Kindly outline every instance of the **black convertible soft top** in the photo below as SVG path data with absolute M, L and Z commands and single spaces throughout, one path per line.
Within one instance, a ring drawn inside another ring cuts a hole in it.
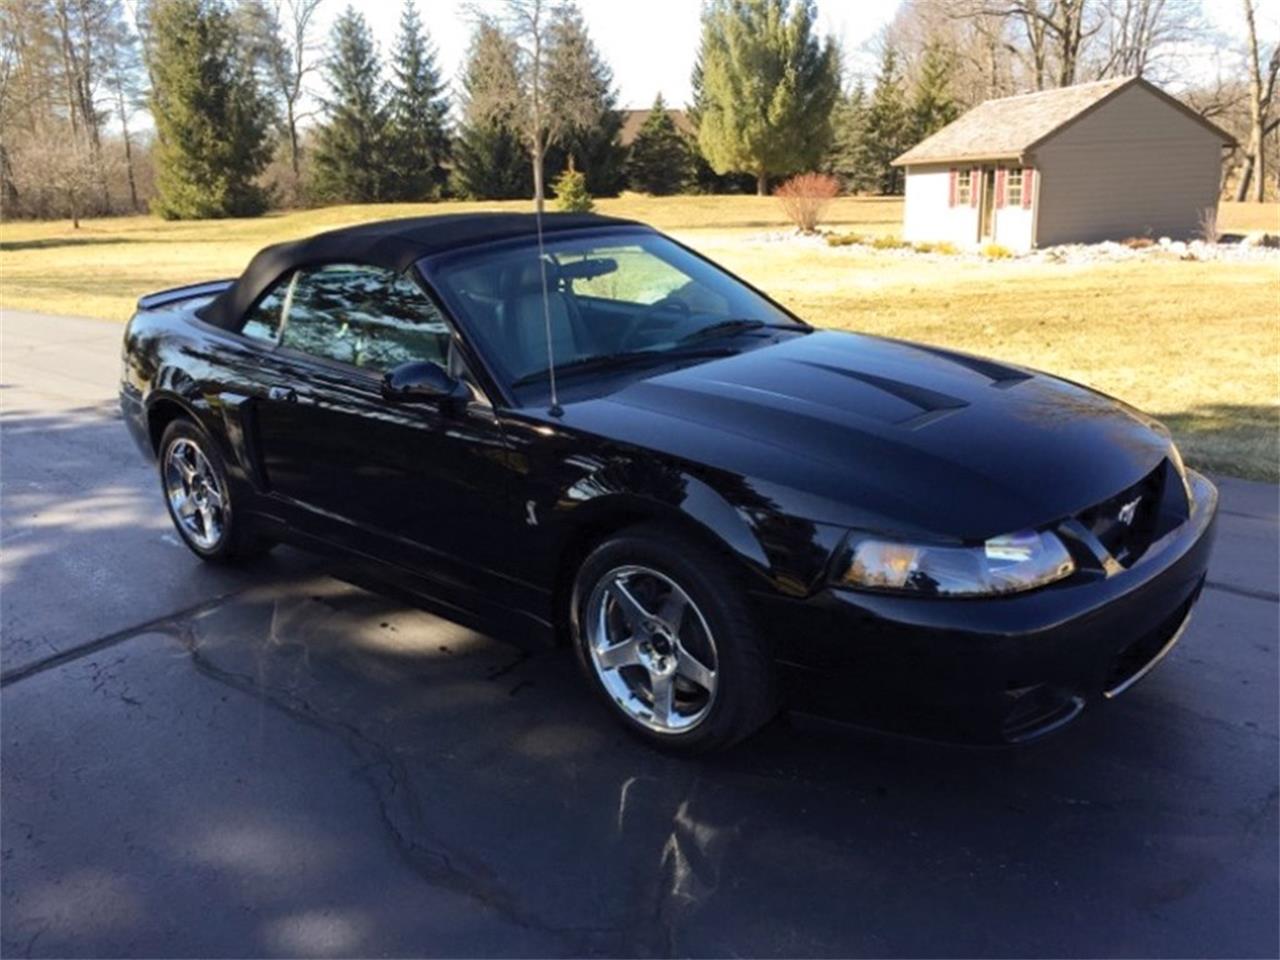
M 204 321 L 225 328 L 236 328 L 247 310 L 283 275 L 300 267 L 344 260 L 402 271 L 425 256 L 479 244 L 536 235 L 536 220 L 533 214 L 497 213 L 443 215 L 378 221 L 324 232 L 306 239 L 268 246 L 255 255 L 241 276 L 232 285 L 197 312 Z M 552 214 L 543 215 L 544 234 L 600 226 L 642 226 L 635 221 L 589 214 Z

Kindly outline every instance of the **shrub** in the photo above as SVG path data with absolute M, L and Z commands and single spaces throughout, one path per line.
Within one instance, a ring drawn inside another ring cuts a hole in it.
M 872 242 L 872 246 L 877 250 L 901 249 L 910 245 L 895 236 L 890 235 L 875 237 Z
M 918 242 L 911 245 L 913 250 L 918 253 L 934 253 L 946 255 L 954 255 L 959 252 L 958 248 L 952 243 L 948 241 L 940 241 L 936 242 Z
M 585 175 L 581 172 L 567 168 L 553 184 L 557 200 L 557 207 L 561 212 L 577 213 L 590 212 L 594 207 L 593 201 L 587 190 Z
M 854 233 L 849 233 L 845 234 L 827 234 L 826 241 L 829 246 L 838 247 L 863 244 L 868 241 L 864 236 Z
M 1013 252 L 1008 248 L 1002 245 L 995 243 L 989 243 L 982 248 L 982 254 L 989 259 L 995 260 L 1000 259 L 1005 259 L 1013 257 Z
M 787 216 L 802 233 L 813 233 L 823 213 L 839 192 L 839 182 L 834 176 L 817 173 L 806 173 L 794 176 L 779 186 L 775 192 Z

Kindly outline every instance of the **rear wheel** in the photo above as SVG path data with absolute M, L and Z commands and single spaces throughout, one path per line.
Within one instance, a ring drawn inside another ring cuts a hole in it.
M 579 571 L 573 597 L 573 635 L 579 659 L 589 679 L 615 715 L 627 728 L 654 745 L 693 754 L 727 746 L 751 734 L 771 718 L 777 706 L 772 667 L 740 588 L 727 573 L 723 559 L 697 544 L 659 529 L 635 528 L 604 542 L 589 555 Z
M 231 494 L 224 463 L 207 434 L 192 421 L 181 418 L 173 421 L 164 431 L 160 445 L 159 468 L 165 502 L 174 525 L 186 545 L 202 559 L 212 562 L 232 562 L 259 555 L 269 550 L 271 545 L 252 530 L 248 518 L 240 516 L 233 508 Z

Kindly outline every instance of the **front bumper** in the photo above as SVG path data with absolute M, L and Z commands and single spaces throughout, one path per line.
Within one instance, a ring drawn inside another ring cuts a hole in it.
M 1189 518 L 1153 545 L 1130 568 L 1103 562 L 1096 571 L 1083 569 L 1060 583 L 1019 595 L 984 599 L 951 599 L 868 593 L 832 587 L 806 600 L 758 597 L 762 614 L 777 641 L 776 658 L 793 709 L 916 735 L 971 742 L 1005 743 L 1029 740 L 1065 725 L 1091 703 L 1121 694 L 1167 654 L 1182 632 L 1204 584 L 1216 521 L 1217 491 L 1205 477 L 1188 470 L 1191 501 Z

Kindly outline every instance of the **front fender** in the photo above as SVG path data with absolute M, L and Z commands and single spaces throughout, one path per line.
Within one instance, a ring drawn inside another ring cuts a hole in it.
M 596 463 L 563 488 L 555 506 L 556 519 L 565 540 L 574 540 L 585 530 L 606 530 L 641 520 L 662 522 L 691 531 L 737 560 L 754 586 L 772 588 L 790 596 L 808 596 L 824 577 L 829 559 L 845 535 L 842 529 L 797 520 L 786 514 L 778 503 L 760 496 L 746 478 L 711 475 L 703 478 L 675 463 L 649 455 L 642 457 L 620 456 Z M 571 458 L 580 467 L 585 465 L 583 458 Z

